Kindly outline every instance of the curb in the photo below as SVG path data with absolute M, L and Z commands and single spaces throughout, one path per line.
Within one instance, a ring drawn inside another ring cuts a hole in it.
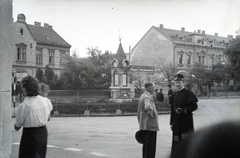
M 116 114 L 91 114 L 87 115 L 81 114 L 65 114 L 53 115 L 50 117 L 112 117 L 127 116 L 137 116 L 137 113 L 127 113 L 125 114 L 118 115 Z M 170 114 L 170 111 L 165 111 L 167 112 L 158 112 L 158 115 Z

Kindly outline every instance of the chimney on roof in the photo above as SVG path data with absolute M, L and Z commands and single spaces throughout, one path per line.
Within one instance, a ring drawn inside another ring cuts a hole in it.
M 181 27 L 181 31 L 185 32 L 183 31 L 185 31 L 185 27 Z
M 52 28 L 52 26 L 50 25 L 47 27 Z
M 218 33 L 215 33 L 215 36 L 218 36 Z
M 205 35 L 205 30 L 202 30 L 202 34 Z
M 37 26 L 41 26 L 41 22 L 37 22 L 35 21 L 34 25 Z
M 228 35 L 228 38 L 233 38 L 233 35 Z
M 197 34 L 198 32 L 200 35 L 201 31 L 202 30 L 197 30 Z
M 44 27 L 49 27 L 49 24 L 48 23 L 44 23 Z
M 158 27 L 163 28 L 163 24 L 159 24 L 161 25 Z

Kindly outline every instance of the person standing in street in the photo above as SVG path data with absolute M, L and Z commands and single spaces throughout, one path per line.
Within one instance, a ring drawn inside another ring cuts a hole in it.
M 171 85 L 168 85 L 169 90 L 168 91 L 168 95 L 169 103 L 172 107 L 173 101 L 173 90 L 171 89 Z
M 154 84 L 150 82 L 149 82 L 145 84 L 145 92 L 140 96 L 138 104 L 138 109 L 137 116 L 139 124 L 139 128 L 140 132 L 142 132 L 144 136 L 143 141 L 142 154 L 142 158 L 155 158 L 156 149 L 157 131 L 159 131 L 158 116 L 158 114 L 155 105 L 153 96 L 154 92 Z
M 39 95 L 43 97 L 45 97 L 48 102 L 48 104 L 52 106 L 52 103 L 50 99 L 48 98 L 47 98 L 50 91 L 50 89 L 48 85 L 43 83 L 40 83 L 39 86 Z M 50 121 L 51 115 L 49 115 L 49 117 L 48 121 Z
M 163 102 L 164 98 L 164 96 L 162 92 L 162 89 L 160 89 L 160 91 L 157 95 L 157 99 L 159 102 Z
M 192 112 L 196 110 L 199 106 L 197 104 L 198 100 L 192 91 L 188 90 L 184 88 L 184 76 L 181 74 L 176 74 L 175 77 L 175 84 L 178 90 L 174 95 L 173 107 L 172 105 L 171 107 L 170 126 L 171 126 L 172 134 L 172 145 L 171 158 L 175 158 L 179 157 L 177 156 L 175 151 L 177 150 L 179 142 L 184 139 L 188 137 L 194 130 L 193 116 Z
M 46 157 L 47 145 L 48 131 L 46 126 L 49 118 L 50 113 L 52 109 L 52 104 L 47 101 L 47 99 L 39 95 L 39 86 L 38 81 L 34 78 L 30 76 L 27 76 L 22 79 L 21 83 L 23 90 L 24 95 L 26 96 L 22 103 L 19 105 L 17 110 L 16 117 L 16 121 L 14 125 L 15 130 L 19 130 L 22 126 L 23 128 L 22 135 L 19 148 L 19 158 L 44 158 Z

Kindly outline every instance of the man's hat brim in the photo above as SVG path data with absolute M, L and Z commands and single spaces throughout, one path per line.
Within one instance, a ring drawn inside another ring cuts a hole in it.
M 135 135 L 135 139 L 136 139 L 138 143 L 143 144 L 145 137 L 145 132 L 140 130 L 138 131 L 137 131 Z
M 173 80 L 178 81 L 184 81 L 184 76 L 181 74 L 176 74 L 175 77 L 175 79 Z

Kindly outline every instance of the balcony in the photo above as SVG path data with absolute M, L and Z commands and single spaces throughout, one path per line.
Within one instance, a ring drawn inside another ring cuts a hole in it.
M 42 66 L 44 64 L 41 62 L 36 62 L 37 67 L 38 66 Z
M 26 64 L 28 62 L 26 60 L 22 61 L 24 60 L 16 60 L 16 63 L 19 64 Z

